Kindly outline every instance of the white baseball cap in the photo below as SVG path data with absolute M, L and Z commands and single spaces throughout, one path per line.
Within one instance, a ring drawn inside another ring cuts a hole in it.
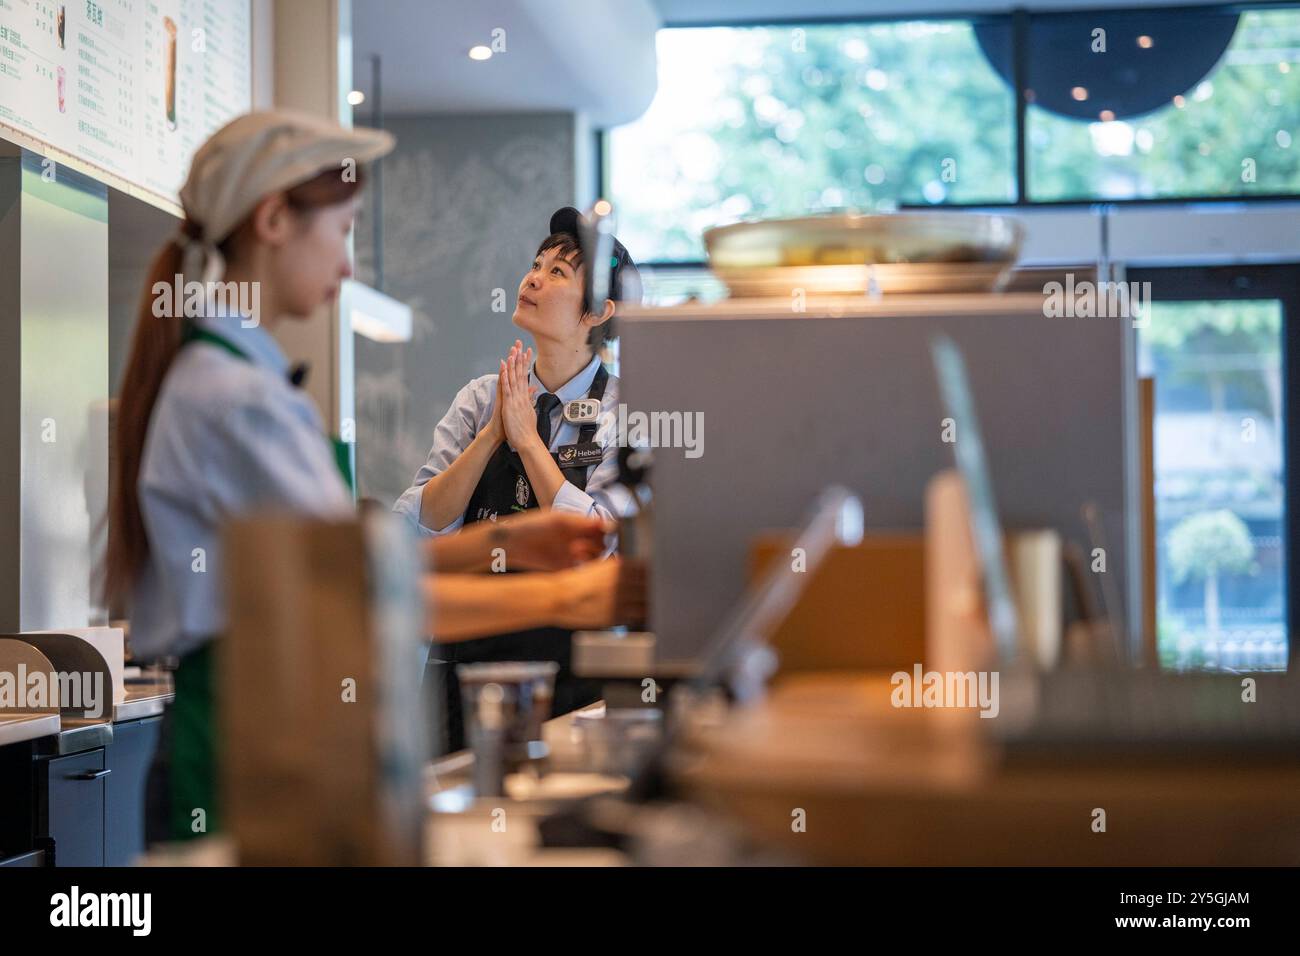
M 312 115 L 286 110 L 269 110 L 246 113 L 227 123 L 202 144 L 193 156 L 189 173 L 179 195 L 187 218 L 199 235 L 183 234 L 180 241 L 184 250 L 183 270 L 187 276 L 202 276 L 205 282 L 220 279 L 225 267 L 216 245 L 225 240 L 265 196 L 297 186 L 334 167 L 343 175 L 389 152 L 395 144 L 394 136 L 385 131 L 366 128 L 347 128 Z

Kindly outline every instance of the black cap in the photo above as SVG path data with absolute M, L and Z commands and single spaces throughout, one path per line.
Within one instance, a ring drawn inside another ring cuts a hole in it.
M 611 269 L 609 292 L 609 298 L 615 301 L 640 301 L 642 289 L 639 272 L 627 249 L 618 239 L 614 238 L 610 265 Z M 574 236 L 581 243 L 581 233 L 579 229 L 581 214 L 575 207 L 567 206 L 558 210 L 551 216 L 549 224 L 549 235 L 566 234 Z

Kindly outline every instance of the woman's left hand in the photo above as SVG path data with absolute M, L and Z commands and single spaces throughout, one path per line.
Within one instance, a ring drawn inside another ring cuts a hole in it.
M 524 350 L 521 342 L 517 341 L 505 363 L 505 369 L 500 380 L 502 396 L 501 417 L 507 441 L 518 452 L 540 442 L 537 426 L 536 412 L 532 400 L 537 388 L 529 386 L 528 381 L 533 352 L 531 348 Z

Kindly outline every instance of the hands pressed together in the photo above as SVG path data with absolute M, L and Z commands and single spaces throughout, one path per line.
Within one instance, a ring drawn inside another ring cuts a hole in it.
M 467 526 L 456 535 L 440 537 L 429 543 L 429 558 L 440 582 L 435 632 L 460 638 L 546 624 L 572 629 L 601 628 L 621 624 L 639 625 L 646 620 L 645 570 L 638 564 L 614 557 L 601 559 L 615 524 L 596 515 L 582 515 L 544 507 Z M 538 480 L 530 469 L 549 463 L 549 450 L 542 445 L 533 402 L 537 389 L 528 384 L 534 351 L 517 340 L 506 358 L 500 362 L 496 405 L 485 431 L 494 446 L 507 441 L 524 459 L 534 483 Z M 541 572 L 510 576 L 494 588 L 479 574 L 467 575 L 460 572 L 483 570 Z M 512 627 L 488 627 L 488 620 L 508 617 Z M 552 491 L 536 492 L 540 500 L 551 501 Z
M 533 348 L 524 348 L 521 340 L 516 340 L 507 357 L 500 362 L 496 405 L 488 428 L 498 442 L 505 441 L 517 450 L 522 450 L 531 444 L 540 442 L 536 421 L 536 412 L 533 403 L 537 388 L 529 385 L 529 375 L 533 359 Z

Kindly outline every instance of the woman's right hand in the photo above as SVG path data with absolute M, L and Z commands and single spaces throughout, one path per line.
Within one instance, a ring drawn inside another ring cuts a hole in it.
M 646 620 L 645 577 L 618 557 L 590 562 L 579 567 L 551 573 L 556 592 L 559 596 L 555 625 L 572 630 L 605 628 L 625 623 L 636 624 Z

